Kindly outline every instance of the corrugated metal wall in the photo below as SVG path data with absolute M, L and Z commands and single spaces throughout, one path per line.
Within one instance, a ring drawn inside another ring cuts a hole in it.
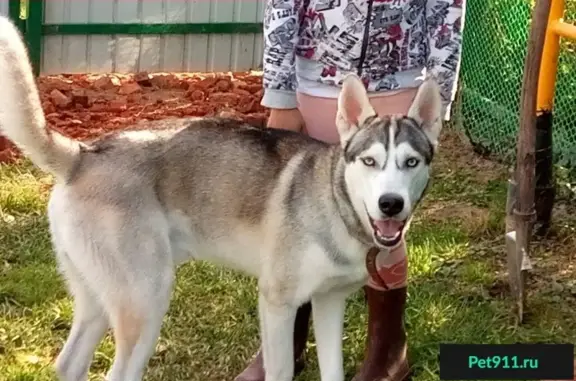
M 76 36 L 45 36 L 44 41 L 41 74 L 97 72 L 180 71 L 238 71 L 254 69 L 261 65 L 263 43 L 262 34 L 243 34 L 239 35 L 172 35 L 114 36 L 110 35 Z M 220 22 L 262 22 L 263 17 L 264 0 L 50 0 L 45 2 L 45 24 L 83 23 L 195 23 Z
M 0 0 L 0 14 L 6 16 L 9 14 L 9 0 Z

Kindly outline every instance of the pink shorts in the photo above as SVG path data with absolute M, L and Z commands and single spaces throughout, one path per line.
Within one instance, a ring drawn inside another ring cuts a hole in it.
M 303 117 L 306 128 L 306 133 L 313 138 L 331 143 L 335 143 L 339 142 L 339 138 L 335 123 L 337 108 L 337 99 L 311 96 L 301 93 L 297 93 L 298 107 Z M 407 89 L 394 92 L 387 95 L 382 95 L 371 97 L 370 102 L 379 115 L 406 114 L 416 94 L 417 89 Z
M 335 123 L 337 108 L 337 99 L 310 96 L 302 93 L 297 93 L 299 108 L 305 123 L 305 133 L 314 138 L 331 143 L 339 143 L 339 138 Z M 386 255 L 379 254 L 376 259 L 376 266 L 378 273 L 389 289 L 405 287 L 407 283 L 407 269 L 408 261 L 406 253 L 405 241 L 400 246 Z M 372 105 L 379 115 L 406 114 L 416 94 L 417 89 L 408 89 L 384 95 L 377 96 L 370 99 Z M 366 285 L 376 289 L 383 289 L 377 282 L 370 278 Z

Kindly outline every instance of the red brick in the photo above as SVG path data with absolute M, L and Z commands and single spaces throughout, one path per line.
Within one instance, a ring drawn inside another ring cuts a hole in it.
M 185 82 L 182 81 L 172 74 L 165 74 L 167 75 L 161 74 L 163 75 L 154 75 L 150 81 L 152 85 L 160 89 L 165 89 L 182 88 L 182 86 L 187 86 Z
M 260 84 L 250 84 L 243 88 L 253 94 L 255 94 L 262 90 L 262 85 Z
M 72 102 L 70 98 L 65 95 L 60 91 L 56 89 L 55 89 L 50 92 L 50 98 L 52 102 L 56 107 L 61 108 L 66 108 L 70 106 Z
M 58 77 L 47 77 L 41 79 L 39 87 L 46 91 L 57 90 L 63 92 L 70 91 L 72 88 L 73 81 Z
M 142 93 L 134 93 L 128 95 L 127 99 L 129 103 L 140 103 L 143 99 L 144 98 Z
M 229 91 L 232 87 L 232 85 L 229 79 L 221 79 L 216 83 L 214 87 L 216 92 L 225 92 Z
M 121 85 L 118 91 L 118 94 L 125 95 L 133 94 L 134 93 L 140 92 L 143 90 L 142 89 L 138 83 L 132 82 L 128 82 L 130 83 L 125 83 Z
M 46 115 L 57 112 L 56 111 L 56 109 L 54 105 L 49 101 L 45 101 L 42 103 L 42 107 L 45 115 Z
M 212 87 L 218 82 L 218 78 L 212 77 L 208 77 L 196 82 L 195 83 L 194 85 L 199 88 L 204 90 Z
M 140 86 L 147 87 L 152 87 L 151 78 L 148 72 L 139 72 L 134 75 L 134 81 L 140 85 Z
M 95 89 L 100 90 L 106 90 L 114 88 L 120 85 L 120 82 L 118 78 L 111 76 L 102 76 L 92 83 L 92 87 Z
M 246 90 L 239 88 L 234 88 L 232 91 L 232 92 L 241 96 L 242 97 L 246 97 L 251 98 L 252 96 L 252 94 Z
M 71 95 L 72 103 L 75 105 L 79 105 L 87 109 L 90 105 L 90 101 L 88 96 L 85 90 L 74 90 Z
M 249 113 L 255 111 L 255 100 L 251 97 L 246 97 L 241 99 L 237 107 L 237 109 L 239 112 L 244 114 Z
M 194 101 L 202 101 L 205 99 L 205 95 L 203 91 L 197 89 L 190 92 L 189 93 L 189 98 Z
M 239 95 L 232 93 L 213 93 L 208 98 L 209 102 L 222 104 L 233 105 L 231 106 L 238 104 L 240 97 Z
M 108 107 L 108 111 L 113 112 L 121 112 L 126 110 L 127 108 L 127 99 L 124 97 L 119 97 L 109 102 Z

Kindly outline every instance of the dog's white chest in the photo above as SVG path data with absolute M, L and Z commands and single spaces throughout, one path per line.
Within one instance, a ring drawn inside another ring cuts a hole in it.
M 322 248 L 316 246 L 309 249 L 301 268 L 302 276 L 301 276 L 303 288 L 309 288 L 310 294 L 352 289 L 356 289 L 366 282 L 368 278 L 368 274 L 361 254 L 356 258 L 352 257 L 342 258 L 334 257 L 334 253 L 328 253 Z

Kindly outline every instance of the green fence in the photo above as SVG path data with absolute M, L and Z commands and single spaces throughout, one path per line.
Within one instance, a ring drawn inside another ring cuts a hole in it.
M 533 1 L 527 0 L 468 0 L 464 34 L 464 41 L 459 103 L 456 109 L 459 113 L 461 125 L 479 152 L 492 154 L 510 163 L 515 159 L 515 146 L 519 122 L 519 109 L 523 70 Z M 555 162 L 563 166 L 576 170 L 576 42 L 563 40 L 556 89 L 553 130 Z M 568 10 L 565 16 L 566 20 L 576 20 L 576 1 L 566 1 Z

